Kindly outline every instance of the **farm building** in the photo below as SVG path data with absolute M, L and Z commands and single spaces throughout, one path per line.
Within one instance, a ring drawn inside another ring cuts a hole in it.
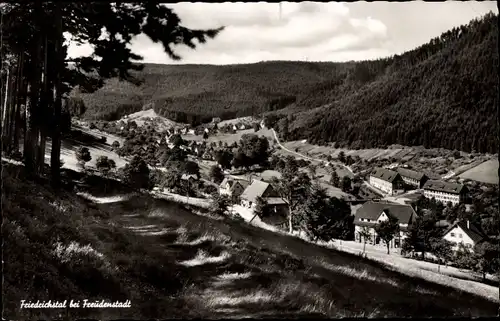
M 249 182 L 242 180 L 238 180 L 229 178 L 225 178 L 220 185 L 220 194 L 223 195 L 227 195 L 231 197 L 235 196 L 239 197 L 248 186 Z
M 408 227 L 413 223 L 417 216 L 417 214 L 410 205 L 404 205 L 385 202 L 376 202 L 370 201 L 361 206 L 356 212 L 354 220 L 355 230 L 355 240 L 361 243 L 365 241 L 361 236 L 360 233 L 365 227 L 369 232 L 370 236 L 366 240 L 368 244 L 377 245 L 385 245 L 375 231 L 375 227 L 380 223 L 389 219 L 389 217 L 393 217 L 397 219 L 399 223 L 400 231 L 399 235 L 394 238 L 390 243 L 390 248 L 397 248 L 401 247 L 402 242 L 407 236 Z
M 486 236 L 475 226 L 467 220 L 468 221 L 460 221 L 455 223 L 445 232 L 443 237 L 444 239 L 453 243 L 453 250 L 459 250 L 459 244 L 462 243 L 466 248 L 473 249 L 475 245 L 481 242 L 486 239 Z
M 377 168 L 370 176 L 369 181 L 371 185 L 390 195 L 393 195 L 404 191 L 404 182 L 400 174 L 396 172 L 387 169 L 381 168 Z
M 424 192 L 424 196 L 430 199 L 435 198 L 436 200 L 446 204 L 446 203 L 450 202 L 454 205 L 465 202 L 467 197 L 468 190 L 466 186 L 459 184 L 446 182 L 442 181 L 433 180 L 429 180 L 423 185 Z
M 274 189 L 271 184 L 258 180 L 253 180 L 251 184 L 244 190 L 240 197 L 241 199 L 241 205 L 249 209 L 253 212 L 255 209 L 257 200 L 260 196 L 268 206 L 267 216 L 261 218 L 262 221 L 269 224 L 280 227 L 285 227 L 287 223 L 288 211 L 288 207 L 286 203 Z
M 420 190 L 428 179 L 428 177 L 423 173 L 404 168 L 398 168 L 397 171 L 400 175 L 405 183 L 410 186 L 414 187 Z

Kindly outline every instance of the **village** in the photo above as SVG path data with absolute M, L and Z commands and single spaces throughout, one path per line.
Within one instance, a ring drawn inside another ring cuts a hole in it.
M 126 118 L 116 122 L 90 124 L 92 128 L 125 138 L 122 144 L 117 141 L 112 143 L 114 150 L 124 159 L 137 155 L 146 161 L 154 174 L 160 177 L 153 188 L 153 192 L 175 201 L 209 209 L 214 202 L 226 207 L 232 216 L 251 222 L 257 222 L 284 231 L 301 233 L 300 228 L 292 225 L 290 211 L 295 200 L 293 193 L 287 195 L 282 191 L 292 187 L 285 185 L 283 175 L 292 180 L 299 179 L 300 173 L 305 174 L 310 182 L 325 188 L 329 197 L 338 198 L 350 207 L 351 215 L 342 233 L 332 234 L 336 239 L 355 242 L 362 245 L 362 254 L 368 249 L 381 252 L 392 253 L 408 258 L 471 269 L 475 266 L 475 250 L 488 252 L 489 236 L 494 235 L 495 218 L 479 211 L 492 210 L 477 202 L 478 193 L 494 195 L 494 189 L 469 180 L 427 174 L 413 169 L 407 164 L 395 164 L 388 160 L 371 165 L 354 158 L 341 154 L 334 158 L 315 159 L 283 148 L 274 130 L 266 128 L 264 120 L 253 119 L 237 122 L 221 123 L 220 119 L 215 119 L 209 124 L 194 127 L 188 126 L 176 126 L 157 131 L 157 122 L 150 118 L 142 119 L 141 127 Z M 353 175 L 339 177 L 338 168 Z M 483 279 L 493 269 L 483 268 Z M 286 169 L 297 172 L 285 174 Z M 351 168 L 356 168 L 360 172 L 354 173 Z

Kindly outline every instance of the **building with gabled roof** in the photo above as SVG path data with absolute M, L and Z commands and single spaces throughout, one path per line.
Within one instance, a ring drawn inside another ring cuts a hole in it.
M 268 211 L 266 211 L 269 215 L 259 218 L 264 222 L 281 228 L 286 227 L 288 215 L 288 204 L 283 200 L 270 183 L 269 183 L 254 179 L 251 183 L 243 192 L 240 197 L 242 206 L 248 209 L 252 212 L 256 209 L 257 198 L 261 197 L 267 205 Z
M 433 198 L 445 204 L 450 202 L 454 205 L 464 202 L 467 198 L 468 190 L 466 186 L 461 184 L 447 182 L 436 180 L 429 180 L 423 185 L 424 193 L 424 197 L 431 199 Z
M 425 183 L 428 179 L 427 175 L 423 173 L 404 168 L 398 167 L 397 171 L 400 175 L 405 183 L 410 186 L 420 189 L 422 188 Z
M 372 186 L 390 195 L 393 195 L 404 191 L 404 182 L 400 174 L 394 171 L 382 168 L 376 168 L 370 175 L 369 181 Z
M 250 184 L 248 181 L 235 179 L 226 177 L 221 183 L 220 185 L 219 192 L 221 195 L 227 195 L 231 197 L 235 197 L 233 196 L 240 197 L 243 192 L 249 185 Z
M 354 216 L 355 234 L 355 241 L 364 242 L 364 239 L 360 236 L 360 232 L 364 229 L 369 230 L 370 235 L 367 239 L 367 243 L 375 245 L 378 245 L 383 243 L 375 231 L 375 227 L 382 222 L 388 220 L 390 216 L 398 220 L 400 230 L 400 234 L 391 241 L 390 247 L 395 248 L 401 247 L 402 241 L 407 235 L 408 229 L 418 216 L 414 209 L 409 205 L 397 204 L 385 201 L 377 202 L 369 201 L 361 206 L 356 212 Z
M 472 252 L 475 245 L 480 243 L 487 239 L 487 236 L 482 231 L 469 221 L 458 221 L 451 225 L 445 233 L 444 231 L 443 239 L 444 239 L 452 243 L 453 245 L 452 249 L 455 251 L 459 249 L 459 243 L 463 244 L 467 248 L 469 248 Z

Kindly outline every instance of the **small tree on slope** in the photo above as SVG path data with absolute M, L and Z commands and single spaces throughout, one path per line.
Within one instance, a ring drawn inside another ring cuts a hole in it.
M 387 254 L 390 254 L 390 243 L 393 239 L 399 232 L 399 225 L 397 219 L 396 219 L 392 217 L 390 215 L 388 220 L 382 222 L 375 227 L 375 230 L 379 237 L 386 243 L 387 249 Z

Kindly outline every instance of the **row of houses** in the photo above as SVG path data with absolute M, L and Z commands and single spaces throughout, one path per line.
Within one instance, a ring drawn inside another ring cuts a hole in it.
M 361 233 L 365 228 L 369 231 L 369 235 L 366 240 L 367 244 L 376 245 L 385 245 L 376 232 L 375 227 L 382 222 L 388 220 L 390 216 L 396 218 L 399 224 L 400 232 L 389 244 L 390 248 L 400 248 L 404 239 L 408 237 L 408 230 L 418 217 L 418 215 L 412 206 L 380 201 L 376 202 L 371 201 L 366 203 L 356 211 L 354 220 L 355 230 L 355 240 L 361 243 L 365 241 Z M 435 226 L 443 228 L 442 237 L 447 240 L 453 243 L 453 250 L 458 250 L 460 243 L 466 247 L 471 249 L 477 244 L 486 239 L 486 235 L 469 221 L 458 221 L 453 224 L 438 222 Z
M 465 202 L 467 198 L 468 191 L 467 187 L 461 184 L 447 182 L 436 180 L 432 180 L 425 174 L 415 171 L 403 168 L 399 168 L 395 171 L 383 168 L 377 168 L 370 174 L 369 181 L 372 186 L 390 195 L 400 194 L 409 189 L 423 189 L 425 198 L 434 198 L 438 201 L 445 203 L 451 202 L 454 205 Z
M 369 232 L 366 242 L 372 245 L 386 246 L 376 232 L 375 227 L 379 224 L 393 217 L 397 219 L 399 224 L 400 232 L 389 244 L 390 248 L 400 248 L 404 239 L 407 237 L 409 229 L 418 217 L 417 213 L 412 206 L 393 203 L 388 201 L 369 201 L 362 205 L 354 214 L 355 240 L 361 243 L 365 241 L 361 235 L 362 229 L 367 229 Z M 255 179 L 250 182 L 245 180 L 226 177 L 220 185 L 220 194 L 239 198 L 240 205 L 248 210 L 253 212 L 256 206 L 258 197 L 264 198 L 269 207 L 271 215 L 261 218 L 266 223 L 283 228 L 287 227 L 288 208 L 286 203 L 278 194 L 270 183 Z M 454 244 L 453 249 L 458 250 L 460 242 L 466 247 L 470 249 L 487 238 L 481 231 L 469 221 L 460 221 L 450 224 L 445 221 L 441 221 L 435 224 L 443 229 L 442 237 Z

